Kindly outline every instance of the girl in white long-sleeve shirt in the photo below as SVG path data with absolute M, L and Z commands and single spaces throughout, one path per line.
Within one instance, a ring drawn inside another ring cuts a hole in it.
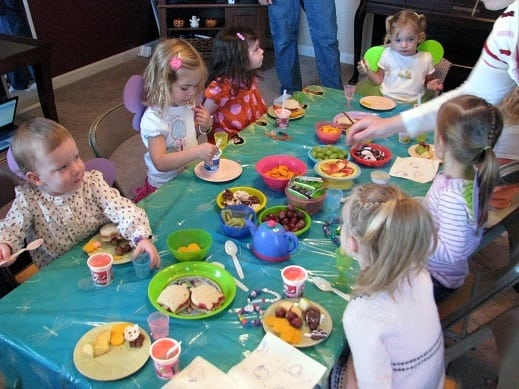
M 428 268 L 433 278 L 435 298 L 437 302 L 444 300 L 457 288 L 461 286 L 469 272 L 468 259 L 480 243 L 483 227 L 487 219 L 489 201 L 498 176 L 498 163 L 493 148 L 503 128 L 503 121 L 499 110 L 479 97 L 464 94 L 448 101 L 441 106 L 437 118 L 437 128 L 435 134 L 435 151 L 439 157 L 443 159 L 443 171 L 436 176 L 426 196 L 425 201 L 433 216 L 438 232 L 438 243 L 435 251 L 428 261 Z
M 343 317 L 344 328 L 351 354 L 347 364 L 331 371 L 339 371 L 338 380 L 332 378 L 330 388 L 413 388 L 430 389 L 442 388 L 444 379 L 443 338 L 437 309 L 433 299 L 431 278 L 426 269 L 427 257 L 434 248 L 429 239 L 435 236 L 434 224 L 428 211 L 418 200 L 409 197 L 396 187 L 368 184 L 355 188 L 347 200 L 342 213 L 341 248 L 358 260 L 361 270 L 354 286 L 354 298 L 348 304 Z

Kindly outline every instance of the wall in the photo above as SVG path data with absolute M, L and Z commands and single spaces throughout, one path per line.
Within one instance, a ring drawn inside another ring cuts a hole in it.
M 158 31 L 151 4 L 149 0 L 26 0 L 36 37 L 52 43 L 52 70 L 53 76 L 59 75 L 133 48 L 154 40 L 158 38 Z

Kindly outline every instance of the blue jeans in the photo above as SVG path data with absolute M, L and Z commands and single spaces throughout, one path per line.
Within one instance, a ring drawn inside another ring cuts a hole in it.
M 296 90 L 302 90 L 302 84 L 299 60 L 298 45 L 299 26 L 301 7 L 306 14 L 315 54 L 317 69 L 322 86 L 338 89 L 342 89 L 340 58 L 337 36 L 337 25 L 335 0 L 274 0 L 272 4 L 268 6 L 270 27 L 274 45 L 276 73 L 281 84 L 281 92 L 285 89 L 290 93 Z

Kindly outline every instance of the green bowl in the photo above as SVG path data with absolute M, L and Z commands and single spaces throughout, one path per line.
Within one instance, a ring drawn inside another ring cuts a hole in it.
M 266 221 L 269 214 L 273 214 L 278 215 L 281 210 L 287 210 L 288 207 L 285 205 L 276 206 L 270 207 L 264 210 L 259 214 L 258 219 L 259 223 Z M 293 232 L 296 236 L 300 236 L 309 230 L 312 221 L 311 217 L 307 212 L 300 208 L 294 208 L 299 212 L 303 213 L 305 225 L 302 229 Z
M 212 245 L 212 237 L 207 231 L 200 229 L 183 229 L 172 232 L 167 239 L 167 245 L 173 256 L 179 261 L 203 261 L 206 257 Z M 187 247 L 190 243 L 195 243 L 200 246 L 200 250 L 190 251 L 179 251 L 179 247 Z

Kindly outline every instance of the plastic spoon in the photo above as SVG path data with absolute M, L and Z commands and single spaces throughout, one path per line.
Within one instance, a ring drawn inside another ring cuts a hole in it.
M 181 340 L 180 342 L 178 342 L 167 351 L 166 355 L 166 359 L 168 359 L 172 357 L 173 356 L 173 352 L 177 351 L 177 350 L 180 346 L 182 344 Z
M 37 239 L 31 242 L 24 248 L 16 252 L 9 257 L 8 261 L 10 261 L 16 258 L 21 254 L 26 251 L 31 251 L 36 249 L 40 247 L 43 242 L 43 239 L 39 238 L 41 239 Z
M 323 291 L 333 292 L 342 298 L 347 301 L 351 301 L 351 296 L 333 287 L 326 279 L 319 277 L 312 276 L 312 281 L 317 288 Z
M 234 242 L 228 239 L 225 243 L 225 252 L 232 257 L 236 271 L 240 279 L 245 279 L 244 275 L 243 270 L 236 255 L 238 251 L 238 248 Z
M 246 292 L 250 291 L 249 290 L 249 288 L 239 280 L 237 278 L 233 277 L 235 284 L 241 289 Z M 210 262 L 217 266 L 221 267 L 221 268 L 225 269 L 225 265 L 223 263 L 217 262 Z

